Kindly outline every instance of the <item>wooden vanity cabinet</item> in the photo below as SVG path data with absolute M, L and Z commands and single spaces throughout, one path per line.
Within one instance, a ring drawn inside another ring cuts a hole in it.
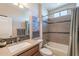
M 37 45 L 33 47 L 20 54 L 18 55 L 21 56 L 39 56 L 40 55 L 39 50 L 39 45 Z

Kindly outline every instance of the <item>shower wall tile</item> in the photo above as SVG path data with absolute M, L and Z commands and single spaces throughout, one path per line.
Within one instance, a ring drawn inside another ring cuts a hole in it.
M 61 34 L 53 33 L 49 33 L 49 41 L 52 41 L 58 43 L 64 44 L 68 45 L 69 43 L 69 34 Z
M 69 44 L 70 36 L 70 27 L 71 19 L 70 15 L 66 15 L 68 16 L 65 16 L 54 18 L 49 19 L 48 28 L 48 35 L 49 39 L 47 40 L 52 41 L 58 43 L 64 44 L 68 45 Z
M 65 23 L 61 23 L 49 24 L 49 29 L 50 27 L 49 32 L 70 32 L 70 22 L 63 22 Z

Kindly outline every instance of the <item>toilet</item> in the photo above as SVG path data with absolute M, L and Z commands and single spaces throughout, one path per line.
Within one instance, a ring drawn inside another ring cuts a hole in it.
M 46 48 L 41 48 L 40 50 L 40 54 L 44 56 L 53 56 L 53 53 L 50 49 Z

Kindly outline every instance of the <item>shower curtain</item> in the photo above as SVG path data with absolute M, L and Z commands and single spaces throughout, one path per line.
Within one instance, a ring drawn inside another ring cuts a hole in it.
M 78 56 L 78 26 L 79 14 L 79 7 L 72 9 L 71 20 L 71 24 L 70 33 L 70 37 L 69 50 L 69 55 L 72 56 Z

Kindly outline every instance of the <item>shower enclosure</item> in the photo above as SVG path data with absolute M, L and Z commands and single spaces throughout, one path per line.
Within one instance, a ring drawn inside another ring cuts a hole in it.
M 79 34 L 78 36 L 79 32 L 79 7 L 76 7 L 71 9 L 71 14 L 67 16 L 63 17 L 53 18 L 49 19 L 49 17 L 47 21 L 43 21 L 43 36 L 44 44 L 45 44 L 49 41 L 51 41 L 63 44 L 68 45 L 68 56 L 78 56 L 79 54 L 79 50 L 78 52 L 79 48 L 79 36 L 78 38 Z M 53 23 L 52 21 L 53 19 Z

